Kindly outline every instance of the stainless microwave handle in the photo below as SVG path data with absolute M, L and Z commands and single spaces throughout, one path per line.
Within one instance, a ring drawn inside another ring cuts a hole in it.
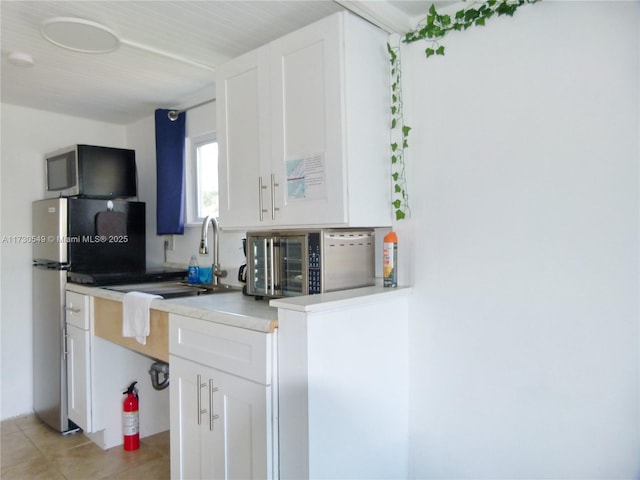
M 271 274 L 270 277 L 271 283 L 270 292 L 272 296 L 275 295 L 275 286 L 277 278 L 276 272 L 274 266 L 275 268 L 274 254 L 275 254 L 274 250 L 275 238 L 272 237 L 270 244 L 270 270 Z
M 263 241 L 263 257 L 264 267 L 263 265 L 264 271 L 264 291 L 265 295 L 268 294 L 268 286 L 270 278 L 268 267 L 268 252 L 267 248 L 270 239 L 266 238 Z

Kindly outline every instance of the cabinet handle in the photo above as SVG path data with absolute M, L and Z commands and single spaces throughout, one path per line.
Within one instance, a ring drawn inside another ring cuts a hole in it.
M 275 220 L 275 212 L 280 210 L 275 205 L 275 198 L 276 200 L 275 189 L 277 187 L 279 187 L 279 184 L 275 182 L 275 175 L 271 173 L 271 206 L 272 220 Z
M 72 313 L 77 313 L 81 312 L 81 309 L 77 308 L 73 308 L 72 306 L 68 307 L 65 307 L 65 310 Z
M 202 379 L 199 373 L 197 376 L 197 403 L 198 417 L 197 422 L 199 426 L 201 423 L 201 416 L 203 413 L 207 413 L 207 409 L 202 409 L 201 393 L 202 389 L 208 385 L 206 383 L 202 383 Z
M 213 407 L 213 394 L 219 390 L 218 387 L 214 387 L 212 379 L 209 379 L 209 413 L 210 411 L 209 420 L 209 427 L 210 431 L 214 431 L 214 420 L 218 419 L 220 415 L 214 415 L 213 412 L 214 408 Z
M 268 211 L 264 208 L 263 195 L 263 191 L 267 189 L 266 185 L 263 185 L 262 177 L 260 175 L 259 177 L 259 220 L 262 222 L 264 219 L 264 214 Z
M 62 338 L 63 344 L 63 356 L 66 361 L 68 354 L 68 347 L 67 349 L 68 341 L 68 334 L 66 328 L 63 332 L 63 340 Z

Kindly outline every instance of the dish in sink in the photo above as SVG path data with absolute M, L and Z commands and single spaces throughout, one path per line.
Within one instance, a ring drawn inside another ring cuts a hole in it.
M 165 299 L 199 295 L 204 293 L 208 293 L 206 288 L 202 288 L 197 285 L 190 285 L 173 282 L 158 282 L 156 283 L 130 284 L 125 285 L 109 286 L 103 287 L 107 289 L 124 293 L 134 292 L 133 291 L 161 296 Z
M 191 284 L 180 282 L 150 282 L 152 283 L 129 284 L 125 285 L 105 286 L 104 288 L 115 291 L 126 293 L 135 291 L 155 295 L 159 295 L 166 299 L 200 295 L 240 291 L 243 289 L 237 286 L 222 284 L 217 285 L 199 284 Z

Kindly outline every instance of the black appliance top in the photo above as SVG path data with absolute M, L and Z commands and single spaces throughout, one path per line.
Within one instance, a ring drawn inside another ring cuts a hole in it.
M 68 203 L 68 236 L 71 237 L 68 245 L 68 256 L 69 270 L 77 272 L 115 272 L 144 271 L 146 265 L 145 204 L 141 202 L 113 201 L 69 198 Z
M 158 268 L 148 268 L 143 270 L 95 272 L 69 271 L 67 277 L 69 282 L 94 286 L 99 286 L 129 284 L 173 280 L 177 281 L 186 279 L 187 275 L 186 269 L 156 267 Z

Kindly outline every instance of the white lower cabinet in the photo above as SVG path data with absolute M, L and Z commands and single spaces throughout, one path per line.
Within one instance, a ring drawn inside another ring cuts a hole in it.
M 72 292 L 67 292 L 65 309 L 66 319 L 66 353 L 68 418 L 88 433 L 92 431 L 91 392 L 91 338 L 90 325 L 93 307 L 92 297 Z
M 171 357 L 171 399 L 172 411 L 171 422 L 172 445 L 172 478 L 190 479 L 267 478 L 267 422 L 267 406 L 271 388 L 177 357 Z
M 90 362 L 90 332 L 71 325 L 67 325 L 67 374 L 68 418 L 85 431 L 92 431 L 91 415 Z
M 279 452 L 279 479 L 284 480 L 319 479 L 341 479 L 358 480 L 410 478 L 409 464 L 409 356 L 409 289 L 387 289 L 372 287 L 353 290 L 353 298 L 345 298 L 345 292 L 271 300 L 270 305 L 278 308 L 278 328 Z
M 101 448 L 105 450 L 123 444 L 122 419 L 122 393 L 132 381 L 137 381 L 140 394 L 140 434 L 141 438 L 165 431 L 169 428 L 169 421 L 166 413 L 169 409 L 169 390 L 157 391 L 152 388 L 148 373 L 150 366 L 155 360 L 95 336 L 94 316 L 100 314 L 95 311 L 93 296 L 67 291 L 65 308 L 66 322 L 66 346 L 67 396 L 68 418 L 83 429 L 85 435 Z
M 258 332 L 172 314 L 170 320 L 171 416 L 171 479 L 254 479 L 277 478 L 277 423 L 275 389 L 272 380 L 274 371 L 275 333 Z

